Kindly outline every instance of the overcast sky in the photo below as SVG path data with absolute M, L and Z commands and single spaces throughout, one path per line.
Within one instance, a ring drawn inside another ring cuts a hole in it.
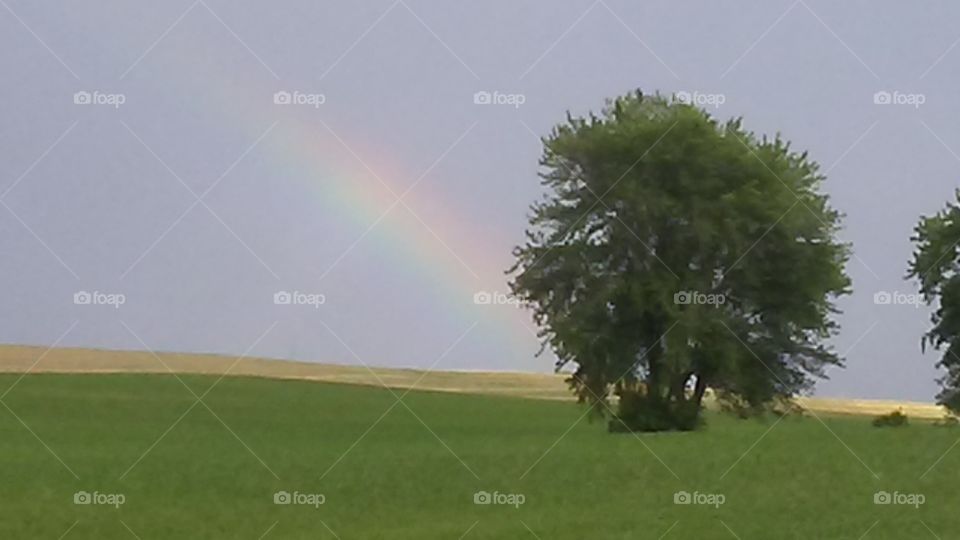
M 5 255 L 0 261 L 0 342 L 227 353 L 341 363 L 462 369 L 550 371 L 551 357 L 539 357 L 529 315 L 502 301 L 511 247 L 522 240 L 527 206 L 538 197 L 539 138 L 566 114 L 601 108 L 604 99 L 637 88 L 692 96 L 720 118 L 742 115 L 750 130 L 782 134 L 824 166 L 834 206 L 846 214 L 843 239 L 854 244 L 849 269 L 856 293 L 840 302 L 842 331 L 834 343 L 848 362 L 817 387 L 820 395 L 932 400 L 937 354 L 919 352 L 930 312 L 911 304 L 915 284 L 903 280 L 911 250 L 909 237 L 919 215 L 938 211 L 958 186 L 960 164 L 958 3 L 927 2 L 924 9 L 893 1 L 632 2 L 623 0 L 543 2 L 492 1 L 232 2 L 221 0 L 146 2 L 46 3 L 6 0 L 0 2 L 0 112 L 0 233 Z M 890 304 L 875 304 L 877 292 L 895 293 Z

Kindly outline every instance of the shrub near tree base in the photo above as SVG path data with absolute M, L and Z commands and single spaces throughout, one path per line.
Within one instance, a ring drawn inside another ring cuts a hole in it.
M 599 415 L 609 411 L 605 403 L 612 394 L 621 398 L 611 429 L 652 430 L 695 428 L 705 391 L 713 389 L 718 401 L 750 413 L 811 387 L 827 366 L 842 364 L 825 341 L 836 332 L 834 300 L 850 290 L 844 269 L 849 247 L 835 240 L 841 218 L 818 188 L 823 179 L 818 165 L 779 137 L 759 137 L 743 128 L 739 119 L 719 123 L 700 108 L 665 97 L 637 92 L 610 101 L 599 114 L 569 118 L 542 141 L 541 176 L 547 196 L 532 206 L 525 244 L 514 249 L 511 288 L 516 298 L 532 309 L 544 346 L 552 349 L 558 359 L 555 367 L 577 366 L 568 381 L 578 398 Z
M 613 432 L 628 432 L 633 431 L 650 432 L 675 430 L 680 431 L 691 431 L 697 428 L 700 423 L 699 410 L 699 404 L 691 400 L 674 402 L 641 392 L 627 391 L 621 394 L 616 415 L 608 423 L 608 431 Z
M 897 427 L 906 426 L 908 423 L 908 418 L 900 409 L 887 414 L 875 417 L 872 423 L 874 427 Z

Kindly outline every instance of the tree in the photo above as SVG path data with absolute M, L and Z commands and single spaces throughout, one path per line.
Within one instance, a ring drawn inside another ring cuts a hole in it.
M 849 279 L 843 271 L 850 249 L 834 239 L 841 219 L 818 189 L 824 178 L 806 154 L 793 152 L 781 138 L 759 138 L 743 129 L 739 118 L 721 124 L 697 107 L 638 92 L 609 101 L 600 114 L 582 118 L 569 117 L 545 138 L 540 175 L 548 194 L 532 206 L 525 244 L 514 249 L 515 263 L 510 270 L 512 292 L 531 309 L 545 347 L 557 354 L 556 369 L 576 366 L 568 381 L 575 394 L 599 414 L 612 413 L 607 399 L 618 396 L 618 409 L 610 425 L 635 430 L 691 429 L 697 424 L 703 397 L 709 387 L 724 404 L 750 411 L 808 389 L 827 366 L 842 363 L 824 341 L 836 332 L 834 298 L 849 292 Z
M 908 277 L 919 280 L 921 294 L 929 305 L 939 299 L 939 306 L 931 316 L 932 328 L 921 338 L 921 347 L 924 351 L 928 345 L 945 352 L 936 366 L 945 370 L 946 374 L 938 380 L 941 390 L 936 397 L 938 404 L 943 405 L 955 413 L 960 412 L 960 326 L 960 253 L 957 246 L 960 241 L 960 190 L 955 195 L 957 202 L 947 204 L 944 210 L 931 217 L 922 217 L 915 229 L 915 234 L 912 238 L 917 247 L 909 268 Z

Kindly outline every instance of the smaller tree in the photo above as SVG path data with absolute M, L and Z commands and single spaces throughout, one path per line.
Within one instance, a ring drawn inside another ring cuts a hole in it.
M 946 374 L 937 380 L 942 390 L 936 395 L 937 403 L 955 412 L 960 412 L 960 252 L 957 247 L 960 242 L 960 189 L 955 194 L 956 201 L 948 203 L 945 208 L 934 216 L 922 217 L 915 229 L 914 241 L 916 248 L 907 277 L 917 279 L 920 284 L 920 290 L 929 305 L 939 300 L 939 305 L 931 316 L 932 327 L 921 339 L 922 351 L 928 346 L 945 351 L 936 366 L 945 370 Z

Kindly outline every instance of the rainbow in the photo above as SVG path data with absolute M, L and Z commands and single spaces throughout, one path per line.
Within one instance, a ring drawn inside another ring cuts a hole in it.
M 510 244 L 492 242 L 487 232 L 471 230 L 455 214 L 455 204 L 437 198 L 427 184 L 431 178 L 408 178 L 401 179 L 379 172 L 397 170 L 381 152 L 370 150 L 349 135 L 329 132 L 319 121 L 296 107 L 286 107 L 277 128 L 283 135 L 263 141 L 268 155 L 279 166 L 292 167 L 308 194 L 322 203 L 328 211 L 336 212 L 356 225 L 364 236 L 358 242 L 376 242 L 381 251 L 389 254 L 392 261 L 412 273 L 430 273 L 433 293 L 468 325 L 480 319 L 483 307 L 474 305 L 473 295 L 480 291 L 508 291 L 503 267 L 494 266 L 496 261 L 504 261 Z M 519 318 L 529 318 L 529 313 L 504 306 L 491 306 L 485 311 L 497 316 L 493 328 L 483 325 L 482 331 L 493 331 L 528 357 L 538 344 L 529 324 Z M 354 163 L 334 162 L 322 149 L 344 146 L 365 161 L 355 158 Z M 431 211 L 429 223 L 413 214 L 424 207 Z M 367 156 L 375 156 L 376 163 L 367 162 Z M 399 195 L 410 210 L 396 200 Z M 386 212 L 390 219 L 389 224 L 384 223 Z M 324 278 L 325 268 L 318 275 Z M 259 121 L 258 126 L 270 125 Z
M 330 130 L 309 105 L 272 106 L 275 91 L 293 91 L 278 80 L 275 86 L 254 88 L 231 85 L 218 90 L 219 112 L 227 126 L 235 126 L 251 143 L 261 137 L 266 129 L 276 122 L 273 131 L 260 142 L 254 152 L 300 180 L 305 195 L 324 207 L 324 211 L 351 222 L 364 237 L 360 242 L 376 242 L 382 253 L 388 253 L 395 266 L 407 272 L 428 276 L 432 292 L 452 315 L 464 321 L 464 328 L 479 321 L 475 332 L 481 332 L 491 348 L 509 356 L 512 369 L 544 371 L 550 363 L 533 357 L 539 346 L 528 311 L 506 306 L 489 306 L 488 310 L 474 304 L 474 294 L 480 291 L 507 292 L 505 265 L 509 263 L 510 239 L 505 235 L 494 242 L 487 230 L 474 230 L 455 214 L 455 201 L 441 200 L 428 185 L 435 170 L 421 179 L 388 174 L 401 169 L 386 150 L 366 147 L 361 137 L 345 132 Z M 422 221 L 412 213 L 425 208 L 430 208 L 430 219 Z M 419 179 L 419 183 L 402 197 L 412 212 L 395 200 Z M 381 221 L 371 228 L 389 208 L 390 226 Z M 326 267 L 318 269 L 318 278 L 325 275 Z M 224 74 L 223 81 L 231 80 Z

